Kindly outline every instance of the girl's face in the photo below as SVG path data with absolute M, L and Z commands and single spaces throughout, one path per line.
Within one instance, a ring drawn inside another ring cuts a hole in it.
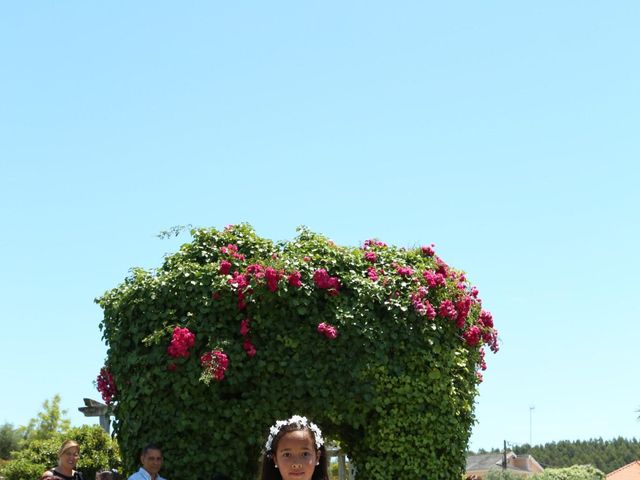
M 312 478 L 316 465 L 320 458 L 320 453 L 315 447 L 315 443 L 309 430 L 299 430 L 285 433 L 279 440 L 275 457 L 275 463 L 280 472 L 283 480 L 309 480 Z

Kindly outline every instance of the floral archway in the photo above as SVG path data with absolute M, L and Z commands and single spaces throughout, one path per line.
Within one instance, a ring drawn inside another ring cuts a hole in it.
M 219 471 L 240 479 L 255 478 L 264 435 L 272 421 L 298 413 L 312 417 L 330 437 L 338 439 L 364 479 L 412 478 L 451 479 L 463 472 L 465 450 L 474 420 L 473 403 L 485 364 L 484 349 L 498 350 L 497 335 L 490 312 L 483 310 L 477 289 L 470 284 L 464 273 L 445 264 L 432 245 L 410 249 L 391 247 L 378 240 L 368 240 L 360 247 L 343 247 L 302 227 L 293 241 L 276 243 L 258 236 L 248 224 L 218 229 L 193 229 L 192 239 L 154 271 L 135 269 L 124 282 L 97 300 L 105 312 L 101 326 L 109 355 L 97 383 L 104 399 L 114 407 L 115 427 L 127 469 L 132 470 L 137 463 L 137 449 L 150 440 L 164 445 L 167 477 L 205 478 Z

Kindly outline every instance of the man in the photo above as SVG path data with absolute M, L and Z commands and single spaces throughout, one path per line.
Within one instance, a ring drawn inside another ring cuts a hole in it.
M 160 448 L 154 444 L 150 444 L 143 448 L 140 459 L 142 466 L 137 472 L 130 476 L 128 480 L 166 480 L 158 474 L 158 473 L 162 466 L 163 460 L 162 452 Z

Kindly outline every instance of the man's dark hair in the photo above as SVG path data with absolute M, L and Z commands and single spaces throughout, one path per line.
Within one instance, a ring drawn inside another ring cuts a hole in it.
M 162 448 L 158 446 L 158 445 L 154 443 L 150 443 L 143 448 L 141 452 L 141 455 L 146 455 L 146 452 L 147 454 L 149 450 L 157 450 L 161 452 L 162 454 Z

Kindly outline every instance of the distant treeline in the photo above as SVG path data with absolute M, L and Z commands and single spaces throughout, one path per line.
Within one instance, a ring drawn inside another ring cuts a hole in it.
M 544 467 L 560 468 L 574 465 L 591 464 L 605 473 L 609 473 L 627 464 L 640 459 L 640 441 L 635 439 L 618 438 L 611 440 L 596 439 L 571 441 L 561 441 L 532 446 L 525 444 L 511 448 L 517 454 L 530 454 Z M 493 449 L 491 453 L 499 452 L 499 449 Z M 481 450 L 477 453 L 489 453 Z

